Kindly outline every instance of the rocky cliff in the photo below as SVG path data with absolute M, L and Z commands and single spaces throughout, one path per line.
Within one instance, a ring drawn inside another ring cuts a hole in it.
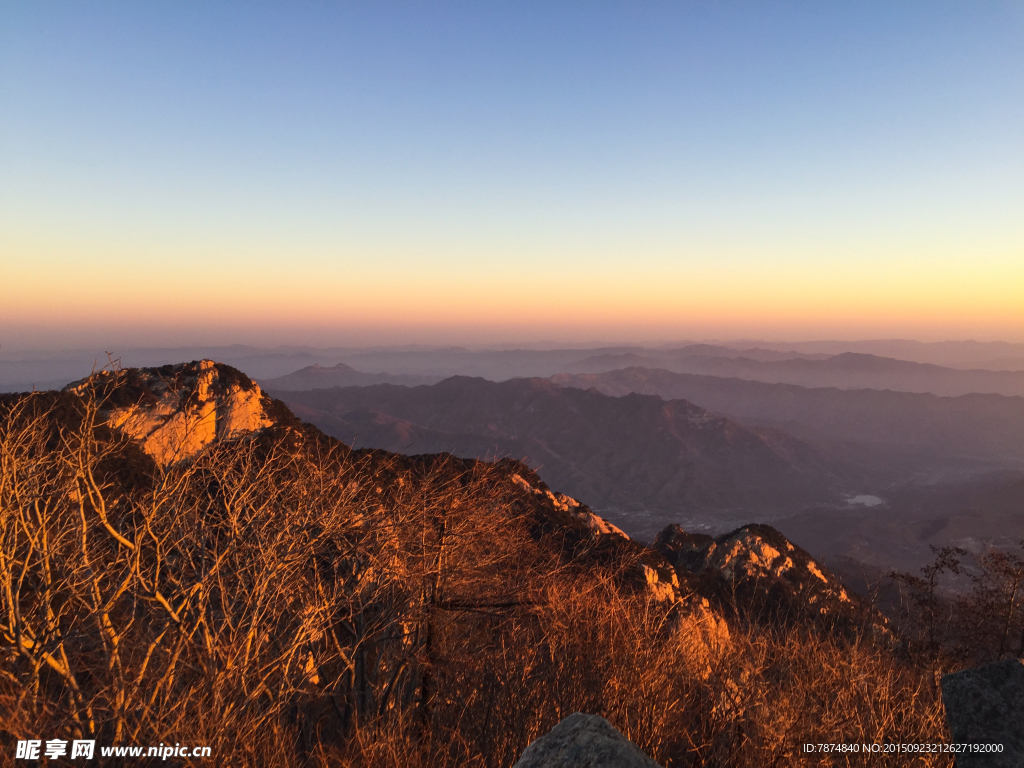
M 191 457 L 215 441 L 240 438 L 275 424 L 271 414 L 280 410 L 253 380 L 233 368 L 207 359 L 178 365 L 149 368 L 100 371 L 89 378 L 67 385 L 65 392 L 84 395 L 87 390 L 93 390 L 99 399 L 102 417 L 108 425 L 138 441 L 143 450 L 162 466 Z

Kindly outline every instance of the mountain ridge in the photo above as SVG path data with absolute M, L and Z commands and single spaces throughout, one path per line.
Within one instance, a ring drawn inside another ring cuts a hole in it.
M 268 389 L 285 390 L 299 390 L 325 388 L 340 386 L 367 386 L 375 384 L 393 384 L 407 386 L 436 383 L 441 377 L 426 375 L 378 373 L 364 373 L 342 362 L 331 366 L 311 365 L 286 375 L 260 380 L 261 384 Z
M 763 382 L 698 374 L 683 374 L 663 369 L 635 367 L 595 374 L 558 374 L 551 379 L 558 384 L 586 389 L 594 387 L 607 395 L 620 396 L 633 392 L 687 399 L 714 412 L 727 414 L 745 423 L 770 425 L 819 444 L 858 443 L 875 447 L 890 446 L 881 462 L 906 461 L 910 452 L 919 452 L 922 459 L 946 454 L 948 463 L 963 463 L 979 458 L 996 466 L 1017 466 L 1024 462 L 1024 398 L 993 394 L 973 394 L 943 397 L 927 393 L 911 393 L 864 389 L 856 390 Z
M 643 353 L 606 354 L 584 359 L 567 367 L 566 373 L 575 374 L 601 373 L 624 368 L 641 367 L 669 370 L 676 373 L 696 374 L 774 383 L 792 384 L 811 388 L 834 387 L 844 389 L 873 389 L 935 394 L 941 396 L 955 396 L 969 394 L 1000 394 L 1008 396 L 1024 396 L 1024 371 L 995 371 L 980 369 L 960 369 L 883 357 L 864 353 L 846 352 L 822 358 L 801 356 L 780 360 L 759 360 L 738 354 L 733 356 L 720 355 L 688 354 L 684 349 L 675 354 L 671 352 L 659 355 Z
M 409 388 L 392 385 L 278 393 L 298 414 L 343 440 L 355 440 L 355 445 L 429 452 L 441 450 L 469 456 L 510 456 L 525 458 L 551 482 L 576 497 L 590 498 L 601 510 L 652 511 L 684 517 L 687 509 L 747 510 L 801 507 L 808 503 L 840 498 L 844 479 L 854 470 L 814 446 L 775 429 L 746 426 L 682 400 L 666 401 L 657 396 L 634 394 L 620 398 L 558 385 L 544 379 L 515 379 L 498 383 L 470 377 L 452 377 L 437 384 Z M 621 528 L 628 516 L 615 519 Z

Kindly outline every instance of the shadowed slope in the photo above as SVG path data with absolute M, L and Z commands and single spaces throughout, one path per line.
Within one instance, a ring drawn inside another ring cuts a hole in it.
M 813 446 L 776 430 L 747 427 L 682 400 L 663 401 L 660 397 L 633 394 L 619 398 L 556 385 L 541 379 L 517 379 L 500 383 L 455 376 L 434 386 L 409 388 L 384 386 L 281 393 L 295 411 L 327 432 L 356 445 L 417 452 L 449 451 L 464 456 L 513 456 L 526 459 L 550 483 L 603 509 L 660 510 L 681 515 L 692 510 L 737 509 L 762 510 L 836 498 L 846 470 Z
M 947 397 L 925 394 L 864 389 L 811 388 L 788 384 L 774 384 L 731 378 L 677 373 L 662 369 L 634 367 L 597 374 L 560 374 L 551 378 L 558 385 L 597 390 L 614 397 L 634 393 L 658 395 L 666 399 L 684 398 L 702 407 L 750 423 L 776 427 L 809 440 L 838 447 L 859 446 L 865 460 L 875 456 L 882 467 L 896 463 L 912 470 L 937 464 L 962 467 L 975 465 L 1024 466 L 1024 398 L 977 394 Z

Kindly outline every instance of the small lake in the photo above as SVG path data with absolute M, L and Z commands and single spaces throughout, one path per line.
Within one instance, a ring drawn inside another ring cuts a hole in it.
M 851 497 L 847 499 L 847 502 L 852 505 L 861 505 L 867 507 L 872 507 L 880 505 L 884 503 L 880 497 L 873 495 L 862 494 Z

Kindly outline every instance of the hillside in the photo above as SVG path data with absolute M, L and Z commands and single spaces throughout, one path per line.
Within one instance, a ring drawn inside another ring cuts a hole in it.
M 443 451 L 476 458 L 509 456 L 525 460 L 551 484 L 579 498 L 585 498 L 629 532 L 649 540 L 668 521 L 699 515 L 727 520 L 793 510 L 815 502 L 838 501 L 856 473 L 813 446 L 777 430 L 747 427 L 684 401 L 634 394 L 617 398 L 536 379 L 516 379 L 500 383 L 457 376 L 436 385 L 407 388 L 388 385 L 279 393 L 298 415 L 332 435 L 357 446 L 418 453 Z
M 746 528 L 721 541 L 724 558 L 705 552 L 700 562 L 680 555 L 684 531 L 663 535 L 659 552 L 629 539 L 579 501 L 550 489 L 527 466 L 511 460 L 489 463 L 438 455 L 404 456 L 377 450 L 354 450 L 300 421 L 235 369 L 205 361 L 166 368 L 107 372 L 58 391 L 0 397 L 1 603 L 7 618 L 0 641 L 7 663 L 0 687 L 0 733 L 7 739 L 82 737 L 104 744 L 157 743 L 169 733 L 182 743 L 210 745 L 219 762 L 235 765 L 506 765 L 570 710 L 601 713 L 664 766 L 757 765 L 795 758 L 803 742 L 836 735 L 835 717 L 844 717 L 844 738 L 928 740 L 942 736 L 935 686 L 922 693 L 916 668 L 900 665 L 888 642 L 871 640 L 886 623 L 772 528 Z M 767 572 L 776 575 L 788 605 L 807 604 L 805 617 L 763 611 L 776 592 L 757 589 Z M 848 680 L 871 678 L 872 698 L 857 697 Z M 835 614 L 814 595 L 829 597 L 845 609 Z

